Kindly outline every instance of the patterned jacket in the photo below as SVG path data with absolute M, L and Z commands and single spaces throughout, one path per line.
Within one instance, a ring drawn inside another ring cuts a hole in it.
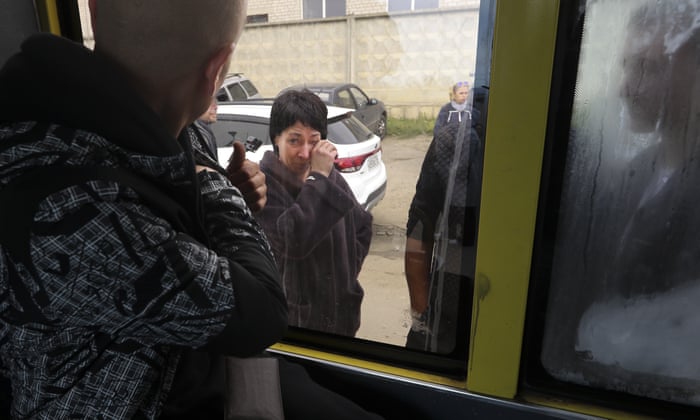
M 114 64 L 77 44 L 48 34 L 30 37 L 0 72 L 0 193 L 17 177 L 51 165 L 122 168 L 154 185 L 183 209 L 182 217 L 190 221 L 183 230 L 168 213 L 128 185 L 108 180 L 84 181 L 43 197 L 26 227 L 27 243 L 17 246 L 18 223 L 0 213 L 0 271 L 0 355 L 5 377 L 11 379 L 13 418 L 159 418 L 168 399 L 176 412 L 194 403 L 210 372 L 192 366 L 219 367 L 221 355 L 249 356 L 262 350 L 282 337 L 286 327 L 286 305 L 270 247 L 239 193 L 222 174 L 207 172 L 196 174 L 188 138 L 173 139 L 165 130 L 157 115 L 141 101 Z

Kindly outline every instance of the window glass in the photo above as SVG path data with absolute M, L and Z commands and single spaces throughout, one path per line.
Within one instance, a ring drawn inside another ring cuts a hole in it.
M 326 17 L 330 17 L 345 16 L 346 14 L 346 0 L 326 0 Z
M 372 133 L 358 120 L 354 116 L 350 116 L 339 121 L 329 124 L 328 129 L 328 138 L 338 144 L 351 144 L 360 143 L 366 141 L 371 137 Z
M 306 19 L 323 18 L 323 0 L 304 0 L 303 5 L 303 17 Z
M 438 8 L 439 1 L 437 0 L 414 0 L 415 2 L 414 7 L 416 10 L 423 9 L 434 9 Z
M 545 330 L 541 360 L 546 370 L 555 378 L 572 383 L 700 406 L 700 360 L 697 356 L 700 316 L 697 307 L 700 296 L 700 214 L 697 210 L 700 193 L 700 67 L 698 63 L 700 39 L 700 2 L 693 0 L 667 2 L 627 0 L 599 0 L 587 2 L 577 77 L 561 202 L 558 213 Z
M 233 84 L 226 86 L 229 91 L 233 101 L 240 101 L 248 99 L 248 96 L 244 89 L 241 87 L 239 83 L 233 83 Z
M 367 104 L 369 100 L 366 95 L 365 95 L 359 90 L 355 88 L 350 88 L 352 95 L 353 96 L 358 108 L 364 108 Z
M 388 10 L 389 12 L 400 11 L 408 11 L 412 10 L 412 0 L 389 0 L 388 3 Z
M 437 359 L 429 352 L 441 354 L 439 368 L 456 366 L 460 374 L 465 370 L 471 310 L 485 112 L 488 96 L 490 51 L 480 51 L 481 71 L 477 70 L 477 43 L 491 46 L 488 28 L 492 25 L 494 1 L 484 2 L 487 13 L 480 14 L 480 0 L 451 0 L 440 12 L 387 14 L 387 2 L 306 0 L 297 2 L 248 2 L 248 16 L 257 23 L 246 26 L 231 59 L 229 75 L 245 74 L 257 89 L 249 91 L 247 81 L 228 86 L 233 100 L 244 100 L 256 90 L 264 98 L 274 98 L 287 87 L 320 85 L 354 83 L 368 95 L 357 93 L 361 105 L 374 97 L 378 103 L 353 112 L 351 118 L 343 118 L 345 112 L 329 106 L 328 138 L 336 144 L 338 154 L 332 165 L 339 180 L 332 191 L 315 198 L 325 205 L 297 226 L 283 220 L 273 223 L 257 214 L 272 244 L 290 305 L 290 325 L 313 337 L 335 335 L 360 338 L 353 344 L 402 354 L 407 348 L 430 363 Z M 250 101 L 244 106 L 220 104 L 213 127 L 223 165 L 230 154 L 232 141 L 256 137 L 264 143 L 258 150 L 246 153 L 249 159 L 258 163 L 271 150 L 266 113 L 272 101 Z M 454 86 L 457 81 L 468 81 L 469 88 L 479 86 L 465 102 L 457 103 Z M 390 0 L 389 10 L 412 10 L 428 3 Z M 268 181 L 268 206 L 287 193 L 271 189 Z M 280 225 L 294 234 L 282 236 L 266 231 Z M 347 91 L 342 96 L 347 108 L 357 107 Z M 433 139 L 433 128 L 448 125 L 444 134 Z M 86 45 L 93 43 L 89 25 L 84 26 Z M 338 219 L 327 221 L 341 205 L 346 206 Z M 418 125 L 416 130 L 406 135 L 400 127 Z M 221 102 L 230 100 L 222 89 L 216 96 Z M 280 185 L 297 185 L 289 180 L 278 180 Z M 327 102 L 330 96 L 321 92 L 318 97 Z M 347 19 L 316 19 L 347 15 Z
M 240 82 L 244 89 L 247 93 L 247 96 L 250 97 L 258 94 L 258 90 L 257 89 L 253 84 L 253 83 L 248 80 L 243 80 Z
M 346 0 L 304 0 L 304 18 L 307 19 L 330 17 L 346 16 Z
M 218 147 L 231 147 L 233 140 L 243 142 L 250 136 L 256 137 L 265 144 L 270 144 L 269 137 L 269 131 L 268 124 L 264 124 L 238 120 L 233 120 L 226 118 L 219 118 L 216 122 L 211 125 L 212 130 L 216 138 Z
M 247 23 L 264 23 L 268 22 L 269 18 L 268 14 L 260 14 L 256 15 L 248 15 L 247 18 Z
M 356 106 L 350 95 L 350 92 L 347 90 L 341 90 L 337 92 L 336 97 L 337 98 L 335 102 L 338 106 L 349 108 L 356 108 Z

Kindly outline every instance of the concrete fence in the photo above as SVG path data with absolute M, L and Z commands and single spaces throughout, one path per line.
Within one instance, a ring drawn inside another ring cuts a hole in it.
M 472 83 L 475 70 L 479 9 L 478 5 L 473 7 L 458 7 L 427 11 L 349 15 L 344 17 L 257 24 L 247 24 L 235 52 L 230 72 L 244 72 L 258 88 L 263 96 L 273 97 L 283 88 L 294 84 L 316 82 L 355 82 L 369 95 L 384 101 L 391 117 L 413 119 L 423 116 L 433 119 L 441 106 L 449 100 L 449 89 L 455 82 L 467 80 Z M 85 4 L 87 0 L 78 0 L 81 4 L 81 17 L 86 45 L 92 47 L 93 39 Z
M 298 83 L 351 81 L 357 84 L 370 95 L 384 101 L 392 117 L 412 119 L 422 116 L 434 118 L 440 106 L 447 102 L 450 86 L 457 81 L 472 80 L 475 67 L 479 10 L 475 7 L 395 14 L 351 15 L 339 18 L 247 25 L 234 55 L 231 71 L 244 73 L 253 81 L 264 96 L 275 96 L 282 88 Z

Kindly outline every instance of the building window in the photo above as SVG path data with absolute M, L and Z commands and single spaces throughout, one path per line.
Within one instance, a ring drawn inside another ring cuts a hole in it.
M 268 14 L 258 14 L 254 15 L 248 15 L 247 18 L 247 22 L 248 24 L 259 23 L 265 23 L 269 22 L 269 19 Z
M 411 11 L 425 9 L 437 9 L 439 6 L 439 0 L 388 0 L 388 12 L 407 11 Z
M 304 0 L 303 5 L 303 15 L 304 19 L 325 18 L 329 17 L 344 16 L 346 15 L 346 0 Z

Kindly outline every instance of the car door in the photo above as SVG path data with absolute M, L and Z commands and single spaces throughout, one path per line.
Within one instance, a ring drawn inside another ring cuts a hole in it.
M 347 89 L 348 94 L 351 98 L 355 105 L 354 108 L 356 109 L 355 116 L 374 132 L 376 130 L 376 126 L 380 116 L 380 111 L 377 106 L 375 106 L 370 103 L 370 99 L 363 91 L 356 87 L 352 86 Z
M 339 88 L 336 93 L 332 104 L 342 107 L 356 109 L 357 107 L 354 99 L 347 88 Z M 325 100 L 327 99 L 321 98 Z

